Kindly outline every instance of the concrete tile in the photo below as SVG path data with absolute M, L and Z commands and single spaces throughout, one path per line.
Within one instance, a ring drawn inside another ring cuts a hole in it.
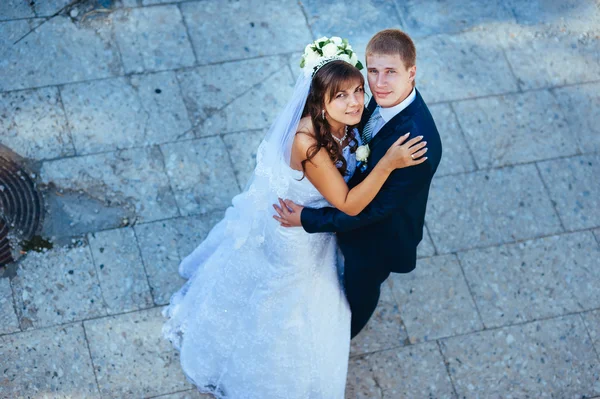
M 33 10 L 27 2 L 20 0 L 4 0 L 0 5 L 0 20 L 8 20 L 20 18 L 30 18 L 35 17 Z
M 166 5 L 164 6 L 118 10 L 112 14 L 113 29 L 122 56 L 124 67 L 126 73 L 164 70 L 194 65 L 196 61 L 194 55 L 179 8 L 175 5 Z
M 215 65 L 198 67 L 177 72 L 177 77 L 180 82 L 184 100 L 193 124 L 197 125 L 209 116 L 233 101 L 248 91 L 254 86 L 269 79 L 275 73 L 285 68 L 285 57 L 274 56 L 248 60 L 231 62 Z M 206 135 L 218 133 L 206 132 Z M 235 85 L 230 84 L 234 81 Z
M 417 72 L 416 83 L 425 100 L 429 103 L 469 98 L 517 91 L 518 87 L 496 37 L 497 33 L 492 29 L 462 33 L 457 35 L 437 35 L 425 38 L 416 42 L 417 52 Z
M 442 351 L 449 364 L 449 368 L 459 397 L 467 399 L 476 398 L 522 398 L 526 397 L 545 398 L 590 397 L 600 393 L 599 370 L 598 360 L 579 314 L 560 318 L 446 339 L 441 342 Z
M 203 139 L 166 144 L 161 146 L 165 157 L 166 171 L 172 182 L 176 200 L 183 215 L 202 214 L 217 210 L 225 209 L 231 202 L 232 197 L 240 192 L 236 182 L 234 172 L 229 159 L 225 145 L 220 137 L 212 137 Z
M 128 227 L 89 234 L 88 238 L 105 300 L 110 314 L 125 312 L 146 308 L 153 305 L 152 297 L 133 229 Z
M 355 0 L 344 2 L 322 2 L 315 0 L 303 0 L 302 4 L 304 8 L 315 39 L 324 36 L 338 36 L 349 39 L 351 45 L 362 50 L 374 34 L 378 31 L 389 28 L 401 28 L 399 14 L 394 2 L 382 0 L 373 0 L 361 1 Z
M 432 183 L 432 188 L 427 211 L 427 226 L 436 245 L 439 254 L 443 254 L 469 248 L 493 245 L 561 232 L 562 228 L 534 165 L 521 165 L 521 166 L 435 178 Z
M 408 338 L 407 333 L 402 324 L 401 314 L 388 282 L 383 282 L 381 289 L 381 296 L 376 310 L 366 327 L 362 330 L 360 334 L 351 341 L 351 356 L 398 347 L 406 344 Z
M 257 131 L 234 133 L 223 136 L 223 138 L 231 159 L 238 184 L 241 190 L 245 187 L 252 175 L 256 164 L 256 155 L 258 147 L 262 141 L 266 134 L 266 129 L 261 131 Z
M 66 16 L 57 16 L 37 28 L 24 39 L 15 44 L 14 43 L 40 22 L 33 21 L 27 22 L 23 20 L 0 23 L 0 44 L 0 51 L 3 55 L 0 61 L 0 91 L 4 91 L 67 83 L 85 80 L 109 77 L 122 74 L 122 70 L 117 49 L 111 41 L 110 33 L 99 21 L 91 22 L 84 26 L 75 24 Z
M 420 257 L 427 257 L 435 255 L 435 249 L 433 244 L 430 238 L 426 227 L 424 227 L 423 234 L 423 238 L 421 242 L 419 244 L 417 248 L 417 256 Z
M 72 3 L 72 0 L 44 0 L 42 1 L 34 1 L 32 6 L 36 13 L 38 17 L 47 16 L 51 16 L 55 14 L 61 10 L 65 7 L 70 3 Z
M 448 104 L 438 104 L 429 107 L 441 137 L 443 146 L 443 155 L 435 176 L 442 176 L 454 173 L 469 172 L 475 170 L 476 166 L 472 155 L 469 150 L 469 143 L 465 139 L 453 108 Z
M 207 394 L 200 394 L 197 390 L 193 389 L 193 390 L 182 392 L 164 395 L 152 398 L 161 399 L 214 399 L 214 396 Z
M 371 365 L 373 376 L 382 390 L 384 399 L 407 398 L 439 398 L 454 399 L 452 384 L 446 370 L 442 356 L 436 343 L 431 342 L 398 349 L 394 349 L 369 355 L 368 360 Z
M 37 160 L 74 155 L 74 149 L 61 103 L 59 92 L 56 88 L 44 88 L 42 89 L 20 91 L 0 94 L 0 130 L 2 134 L 0 142 L 24 157 Z
M 0 356 L 3 366 L 2 382 L 0 386 L 0 398 L 100 398 L 94 377 L 93 368 L 89 355 L 84 332 L 81 324 L 74 324 L 3 336 L 0 336 Z
M 567 121 L 567 127 L 570 133 L 579 139 L 579 147 L 583 153 L 596 152 L 600 152 L 600 125 L 597 123 L 600 118 L 600 83 L 565 87 L 552 90 L 558 102 Z
M 312 40 L 305 18 L 298 3 L 292 0 L 279 1 L 275 0 L 259 1 L 255 0 L 242 2 L 224 2 L 216 0 L 208 0 L 200 2 L 187 2 L 181 4 L 181 9 L 189 30 L 190 36 L 197 55 L 199 64 L 206 64 L 230 60 L 236 60 L 266 55 L 282 54 L 294 51 L 302 51 L 307 44 Z
M 600 229 L 598 229 L 594 231 L 595 236 L 600 246 Z
M 600 155 L 585 155 L 575 157 L 553 160 L 539 163 L 540 172 L 549 189 L 551 198 L 556 205 L 559 214 L 567 230 L 573 230 L 600 226 L 600 184 L 598 184 L 598 177 L 600 173 Z
M 600 273 L 596 272 L 595 261 L 600 255 L 600 249 L 590 231 L 538 239 L 521 243 L 458 253 L 466 276 L 486 327 L 495 327 L 559 315 L 591 308 L 600 307 L 600 296 L 593 287 L 600 285 Z
M 186 282 L 178 275 L 178 267 L 181 260 L 195 249 L 204 239 L 210 230 L 223 216 L 221 212 L 217 212 L 206 215 L 167 220 L 138 225 L 134 227 L 147 274 L 154 302 L 160 305 L 169 303 L 170 297 Z
M 573 140 L 572 132 L 555 97 L 548 90 L 531 92 L 458 102 L 453 105 L 478 166 L 482 168 L 495 167 L 572 155 L 578 152 L 577 142 Z
M 383 399 L 383 393 L 373 375 L 372 365 L 370 365 L 368 356 L 360 356 L 349 359 L 349 363 L 346 388 L 345 399 Z
M 13 301 L 13 297 L 9 279 L 7 278 L 0 278 L 0 334 L 6 334 L 18 331 L 20 329 Z
M 69 85 L 61 89 L 61 93 L 78 154 L 82 154 L 128 148 L 136 146 L 146 146 L 176 140 L 185 134 L 191 127 L 174 73 L 166 72 L 156 74 L 131 76 L 131 81 L 127 78 L 112 79 Z M 193 133 L 189 132 L 189 136 L 193 138 Z
M 588 312 L 581 314 L 586 327 L 589 332 L 590 336 L 595 347 L 598 352 L 600 349 L 600 310 L 597 310 Z
M 508 26 L 498 39 L 506 49 L 506 55 L 519 82 L 522 89 L 531 89 L 549 87 L 597 80 L 600 75 L 600 42 L 595 35 L 586 35 L 553 29 L 534 27 Z M 568 68 L 565 67 L 565 60 L 568 60 Z
M 454 255 L 446 255 L 419 260 L 416 270 L 408 274 L 392 274 L 390 278 L 393 289 L 393 294 L 401 308 L 402 319 L 408 331 L 410 342 L 432 341 L 438 338 L 463 334 L 483 329 L 479 316 L 458 262 Z
M 168 341 L 163 339 L 161 331 L 164 320 L 161 314 L 161 307 L 152 309 L 83 322 L 86 332 L 101 394 L 105 398 L 135 398 L 159 395 L 165 393 L 181 391 L 192 387 L 186 381 L 180 367 L 179 356 Z
M 510 8 L 502 1 L 496 0 L 484 2 L 476 0 L 463 1 L 459 3 L 451 0 L 444 0 L 432 2 L 426 2 L 414 0 L 397 1 L 406 31 L 412 37 L 416 38 L 423 36 L 445 33 L 456 33 L 475 28 L 492 24 L 497 21 L 514 21 L 514 17 Z
M 80 191 L 86 193 L 90 198 L 99 200 L 107 206 L 123 208 L 127 211 L 135 214 L 138 222 L 155 220 L 178 216 L 177 206 L 171 190 L 170 184 L 164 170 L 163 158 L 159 148 L 155 147 L 149 147 L 63 159 L 44 163 L 41 168 L 40 175 L 42 183 L 47 184 L 51 182 L 61 189 L 68 191 Z
M 524 25 L 541 25 L 540 28 L 547 26 L 552 26 L 575 32 L 579 32 L 598 31 L 600 20 L 600 7 L 592 1 L 565 0 L 558 2 L 546 0 L 535 0 L 524 3 L 518 0 L 508 0 L 507 6 L 512 8 L 516 18 L 517 23 Z
M 89 247 L 85 246 L 78 246 L 73 248 L 55 248 L 42 253 L 31 251 L 20 261 L 16 276 L 12 280 L 17 310 L 21 325 L 25 329 L 44 327 L 94 317 L 106 315 L 106 310 Z
M 293 93 L 294 85 L 288 68 L 283 68 L 267 79 L 258 84 L 248 91 L 237 97 L 225 106 L 215 111 L 201 123 L 197 130 L 197 136 L 203 136 L 234 132 L 239 132 L 254 129 L 268 128 L 277 116 L 284 108 Z

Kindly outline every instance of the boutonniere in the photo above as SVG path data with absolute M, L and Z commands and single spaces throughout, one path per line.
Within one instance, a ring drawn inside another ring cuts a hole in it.
M 367 143 L 358 147 L 356 151 L 356 159 L 358 162 L 357 166 L 360 170 L 362 172 L 366 171 L 368 158 L 370 154 L 370 149 Z

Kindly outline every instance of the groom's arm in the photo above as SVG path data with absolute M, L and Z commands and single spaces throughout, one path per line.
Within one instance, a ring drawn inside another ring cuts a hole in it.
M 300 213 L 302 227 L 309 233 L 330 232 L 345 232 L 381 221 L 390 215 L 429 183 L 431 172 L 431 163 L 427 161 L 419 165 L 394 171 L 390 176 L 380 191 L 371 203 L 359 214 L 355 216 L 349 216 L 335 208 L 329 207 L 316 209 L 310 208 L 304 208 Z

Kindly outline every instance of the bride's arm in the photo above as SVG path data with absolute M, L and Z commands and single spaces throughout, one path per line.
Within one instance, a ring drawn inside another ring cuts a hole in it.
M 422 157 L 427 150 L 424 142 L 419 143 L 422 137 L 416 137 L 404 143 L 410 134 L 406 134 L 396 141 L 365 179 L 361 183 L 350 190 L 337 168 L 331 160 L 326 150 L 322 149 L 309 161 L 305 163 L 305 171 L 306 177 L 324 197 L 328 202 L 341 211 L 351 216 L 358 215 L 375 197 L 392 171 L 396 169 L 420 164 L 425 161 L 427 157 Z M 300 159 L 305 159 L 307 149 L 314 143 L 313 139 L 303 134 L 298 134 L 295 140 L 293 152 L 305 155 Z

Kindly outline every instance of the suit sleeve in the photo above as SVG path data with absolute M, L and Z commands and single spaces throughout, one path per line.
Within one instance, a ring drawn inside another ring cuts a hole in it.
M 416 166 L 395 170 L 390 176 L 380 191 L 369 205 L 359 214 L 355 216 L 350 216 L 333 207 L 326 207 L 317 209 L 309 208 L 304 208 L 301 213 L 301 222 L 304 229 L 308 233 L 331 232 L 344 232 L 360 228 L 380 221 L 390 215 L 429 183 L 431 175 L 431 164 L 427 161 Z

